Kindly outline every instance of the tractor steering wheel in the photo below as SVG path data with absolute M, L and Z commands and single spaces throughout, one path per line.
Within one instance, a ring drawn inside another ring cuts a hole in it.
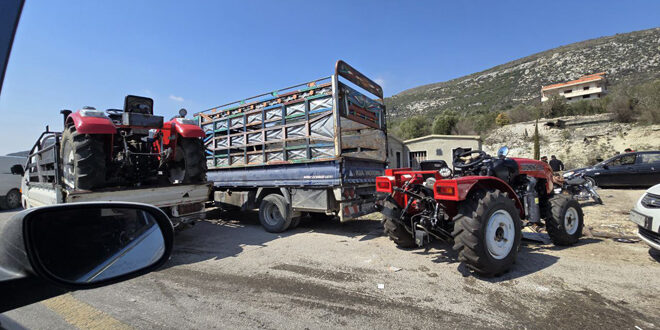
M 121 116 L 123 112 L 123 110 L 117 109 L 106 109 L 106 113 L 109 115 L 119 115 Z
M 471 151 L 467 151 L 457 155 L 456 156 L 453 161 L 453 166 L 460 169 L 472 167 L 477 165 L 481 163 L 486 159 L 488 155 L 484 151 L 478 150 Z M 464 163 L 461 158 L 472 155 L 473 154 L 478 154 L 478 157 L 472 161 L 468 163 Z

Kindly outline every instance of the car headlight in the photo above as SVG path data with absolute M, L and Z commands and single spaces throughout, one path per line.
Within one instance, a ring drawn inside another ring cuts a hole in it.
M 444 178 L 450 177 L 452 174 L 452 173 L 451 169 L 447 167 L 444 167 L 439 170 L 439 174 Z
M 563 177 L 568 177 L 572 176 L 575 172 L 574 171 L 570 171 L 565 173 L 564 172 Z
M 660 196 L 648 193 L 646 193 L 642 199 L 641 203 L 644 207 L 649 208 L 660 208 Z

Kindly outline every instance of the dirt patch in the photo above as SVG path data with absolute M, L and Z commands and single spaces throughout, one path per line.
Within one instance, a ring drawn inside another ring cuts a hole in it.
M 586 228 L 590 230 L 593 236 L 610 238 L 613 237 L 636 237 L 637 230 L 637 226 L 629 220 L 629 212 L 635 205 L 638 199 L 645 193 L 645 189 L 599 189 L 598 192 L 603 200 L 603 204 L 601 205 L 590 202 L 584 202 L 582 203 Z M 584 232 L 588 235 L 588 231 Z

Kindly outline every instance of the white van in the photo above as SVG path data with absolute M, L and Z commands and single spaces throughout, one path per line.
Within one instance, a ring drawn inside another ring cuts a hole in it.
M 22 168 L 26 162 L 26 158 L 18 156 L 0 156 L 0 209 L 12 209 L 21 207 L 21 195 L 20 190 L 22 173 L 17 172 L 12 174 L 12 167 L 18 165 Z

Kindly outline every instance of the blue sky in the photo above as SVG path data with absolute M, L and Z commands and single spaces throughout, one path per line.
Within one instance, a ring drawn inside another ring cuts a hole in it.
M 27 0 L 16 36 L 0 100 L 0 111 L 4 124 L 0 134 L 0 154 L 28 149 L 45 126 L 61 129 L 60 108 L 77 109 L 87 104 L 102 109 L 121 108 L 125 94 L 150 95 L 155 101 L 155 112 L 170 117 L 182 106 L 193 112 L 246 97 L 331 74 L 335 60 L 343 59 L 384 86 L 386 96 L 420 85 L 456 78 L 544 50 L 582 40 L 660 26 L 660 1 L 287 1 L 61 1 Z

